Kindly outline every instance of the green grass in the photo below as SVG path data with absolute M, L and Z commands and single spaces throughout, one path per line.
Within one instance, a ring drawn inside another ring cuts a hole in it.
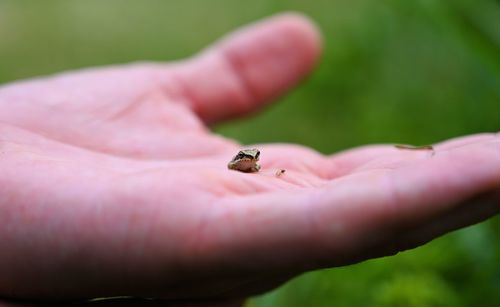
M 500 4 L 493 0 L 437 0 L 333 1 L 265 0 L 241 1 L 215 0 L 211 1 L 107 0 L 66 1 L 0 0 L 0 83 L 82 67 L 142 60 L 176 60 L 191 55 L 233 28 L 283 10 L 297 10 L 307 14 L 317 21 L 325 36 L 325 52 L 317 71 L 299 88 L 256 117 L 224 124 L 216 128 L 217 132 L 245 143 L 264 142 L 292 142 L 307 145 L 325 153 L 369 143 L 401 143 L 426 144 L 461 135 L 500 130 Z M 346 267 L 305 274 L 275 291 L 248 302 L 251 307 L 280 306 L 494 306 L 500 303 L 500 219 L 496 219 L 446 236 L 423 247 L 394 256 Z

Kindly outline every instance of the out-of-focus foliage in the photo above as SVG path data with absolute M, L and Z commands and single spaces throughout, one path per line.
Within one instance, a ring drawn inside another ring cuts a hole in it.
M 500 3 L 494 0 L 379 0 L 318 0 L 314 1 L 272 0 L 237 1 L 225 0 L 200 1 L 123 0 L 0 0 L 0 84 L 22 78 L 82 67 L 141 60 L 174 60 L 189 56 L 233 28 L 282 10 L 297 10 L 311 16 L 324 32 L 324 55 L 318 69 L 301 87 L 255 118 L 225 124 L 216 131 L 246 143 L 259 142 L 291 142 L 304 144 L 325 153 L 373 142 L 426 144 L 461 135 L 500 130 Z M 500 306 L 500 219 L 496 219 L 449 235 L 420 248 L 391 257 L 346 267 L 305 274 L 275 291 L 252 300 L 248 305 L 252 307 L 281 306 L 285 307 L 304 306 Z

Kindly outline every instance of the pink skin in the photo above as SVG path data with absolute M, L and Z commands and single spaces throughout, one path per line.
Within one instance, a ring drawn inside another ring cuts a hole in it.
M 245 297 L 268 290 L 306 270 L 349 264 L 415 247 L 454 229 L 476 223 L 500 212 L 500 137 L 496 133 L 459 138 L 435 145 L 435 154 L 425 150 L 401 150 L 389 145 L 368 146 L 327 157 L 297 145 L 250 145 L 261 150 L 261 172 L 250 174 L 227 170 L 226 164 L 242 146 L 236 142 L 211 133 L 207 125 L 253 112 L 293 86 L 311 70 L 320 53 L 320 36 L 311 22 L 298 14 L 283 14 L 243 29 L 227 37 L 192 59 L 172 64 L 139 63 L 125 66 L 86 70 L 16 83 L 0 88 L 0 292 L 4 298 L 46 300 L 67 300 L 120 295 L 160 298 L 169 301 L 195 301 L 204 306 L 239 306 Z M 277 169 L 286 169 L 286 174 L 276 177 Z M 11 302 L 0 306 L 21 306 Z

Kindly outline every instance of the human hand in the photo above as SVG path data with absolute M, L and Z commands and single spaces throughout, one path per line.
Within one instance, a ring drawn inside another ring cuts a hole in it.
M 469 136 L 435 145 L 435 151 L 402 150 L 382 145 L 365 147 L 330 156 L 323 156 L 309 149 L 294 145 L 251 145 L 262 150 L 260 173 L 248 174 L 227 170 L 226 163 L 242 146 L 235 142 L 210 133 L 207 125 L 255 111 L 292 86 L 310 71 L 320 52 L 320 39 L 314 27 L 301 16 L 282 15 L 233 34 L 191 60 L 170 64 L 140 64 L 83 71 L 13 84 L 0 89 L 0 259 L 0 294 L 7 298 L 47 300 L 70 300 L 112 296 L 155 297 L 169 302 L 196 301 L 202 303 L 239 303 L 247 296 L 265 291 L 306 270 L 343 265 L 394 253 L 420 245 L 451 230 L 483 220 L 500 211 L 500 140 L 498 134 Z M 276 169 L 287 169 L 283 176 L 275 176 Z

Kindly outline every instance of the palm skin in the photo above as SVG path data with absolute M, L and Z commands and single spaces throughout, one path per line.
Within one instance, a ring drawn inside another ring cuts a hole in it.
M 261 172 L 250 174 L 227 170 L 226 164 L 242 146 L 236 142 L 211 134 L 206 125 L 254 111 L 292 86 L 310 71 L 320 51 L 318 34 L 310 22 L 300 16 L 289 14 L 275 17 L 238 32 L 193 59 L 168 65 L 146 63 L 84 71 L 0 87 L 0 195 L 0 294 L 7 298 L 51 300 L 88 298 L 120 295 L 157 298 L 179 302 L 186 301 L 238 304 L 247 296 L 271 289 L 287 279 L 307 270 L 342 265 L 391 254 L 420 245 L 447 232 L 491 217 L 500 211 L 500 138 L 492 134 L 470 136 L 437 144 L 434 151 L 397 149 L 390 145 L 369 146 L 330 156 L 324 156 L 304 147 L 293 145 L 251 145 L 261 150 Z M 286 169 L 286 174 L 275 176 L 277 169 Z

